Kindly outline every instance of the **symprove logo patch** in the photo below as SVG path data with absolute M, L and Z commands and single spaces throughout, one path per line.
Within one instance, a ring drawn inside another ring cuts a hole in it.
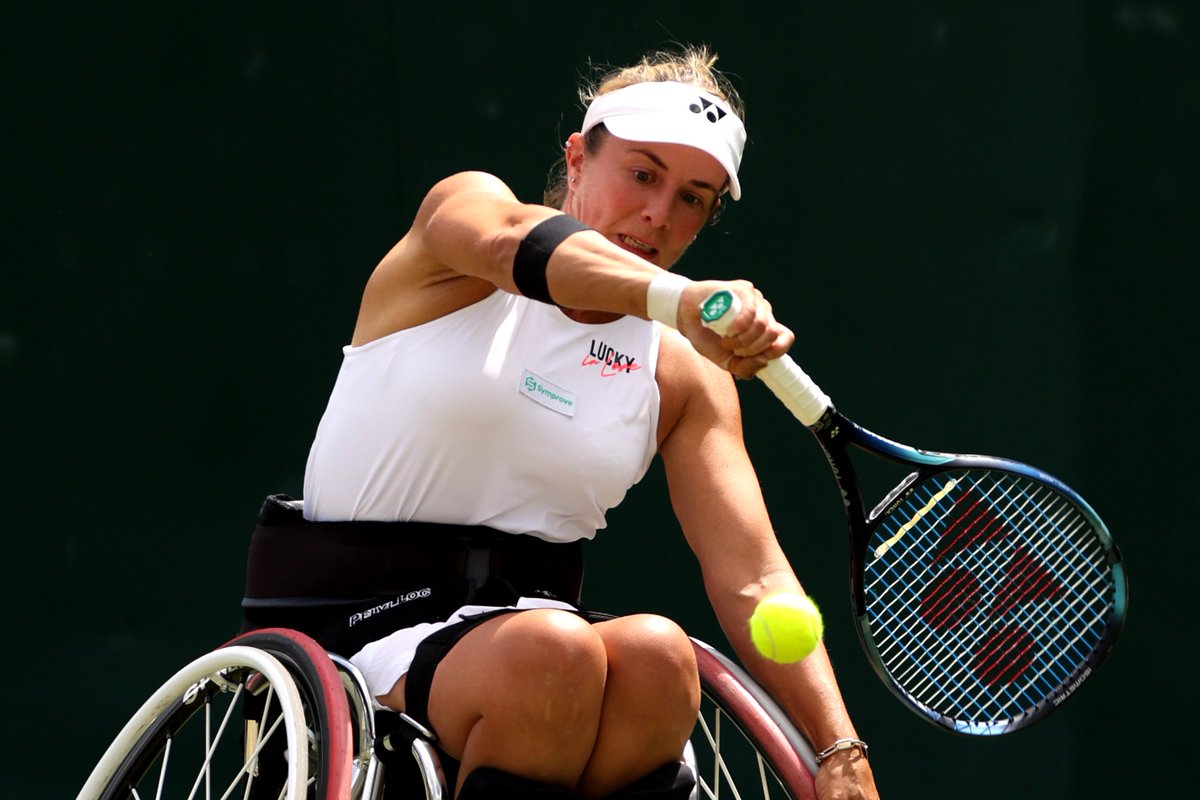
M 520 390 L 523 395 L 549 409 L 569 417 L 575 416 L 577 408 L 577 396 L 572 392 L 526 369 L 521 379 Z

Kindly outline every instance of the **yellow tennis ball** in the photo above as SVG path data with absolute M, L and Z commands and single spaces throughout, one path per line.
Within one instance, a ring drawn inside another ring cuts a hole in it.
M 823 619 L 815 603 L 806 595 L 789 592 L 781 592 L 767 597 L 760 601 L 750 619 L 750 631 L 752 640 L 758 652 L 766 658 L 779 663 L 792 663 L 802 660 L 812 652 L 823 636 Z

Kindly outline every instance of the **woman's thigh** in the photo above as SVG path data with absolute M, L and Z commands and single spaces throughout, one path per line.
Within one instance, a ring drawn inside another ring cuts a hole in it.
M 489 619 L 468 633 L 446 653 L 436 668 L 429 694 L 428 718 L 447 754 L 462 759 L 473 736 L 501 737 L 502 741 L 490 743 L 487 750 L 503 749 L 510 745 L 532 747 L 555 742 L 567 751 L 575 750 L 574 739 L 583 743 L 578 746 L 589 751 L 598 725 L 608 661 L 602 638 L 588 622 L 572 612 L 553 609 L 534 609 Z M 482 729 L 478 723 L 485 719 L 490 723 Z

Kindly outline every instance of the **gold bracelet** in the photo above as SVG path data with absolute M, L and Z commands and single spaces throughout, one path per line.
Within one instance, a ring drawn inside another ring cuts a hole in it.
M 837 739 L 833 744 L 821 751 L 815 754 L 815 759 L 818 766 L 825 760 L 838 752 L 854 748 L 860 749 L 865 759 L 868 754 L 868 745 L 860 739 L 848 737 Z

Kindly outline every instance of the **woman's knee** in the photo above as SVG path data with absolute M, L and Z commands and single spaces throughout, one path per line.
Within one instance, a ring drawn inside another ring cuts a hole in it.
M 443 661 L 435 675 L 435 689 L 441 699 L 452 696 L 456 702 L 467 701 L 477 714 L 513 718 L 534 713 L 548 723 L 598 714 L 603 694 L 607 665 L 603 642 L 586 622 L 573 613 L 550 609 L 538 609 L 506 616 L 481 628 L 454 648 Z
M 666 763 L 677 761 L 696 722 L 699 705 L 699 681 L 695 653 L 690 640 L 678 625 L 662 617 L 650 615 L 636 615 L 598 624 L 596 628 L 605 642 L 609 666 L 600 728 L 595 746 L 578 787 L 583 797 L 603 797 L 647 774 Z
M 603 639 L 610 665 L 642 668 L 657 672 L 673 671 L 688 676 L 695 675 L 697 670 L 694 649 L 689 638 L 679 625 L 664 617 L 651 614 L 639 614 L 620 618 L 599 624 L 596 628 Z
M 495 649 L 495 662 L 510 680 L 520 683 L 532 682 L 538 685 L 552 686 L 558 683 L 579 684 L 578 688 L 583 689 L 589 686 L 602 687 L 607 669 L 607 656 L 603 641 L 590 624 L 574 613 L 552 609 L 536 609 L 512 616 L 505 625 L 498 629 L 489 645 Z
M 633 708 L 654 708 L 654 713 L 677 712 L 678 718 L 694 720 L 699 704 L 699 679 L 694 649 L 687 634 L 673 621 L 657 615 L 642 614 L 617 619 L 597 626 L 605 644 L 609 668 L 608 694 L 621 693 Z

